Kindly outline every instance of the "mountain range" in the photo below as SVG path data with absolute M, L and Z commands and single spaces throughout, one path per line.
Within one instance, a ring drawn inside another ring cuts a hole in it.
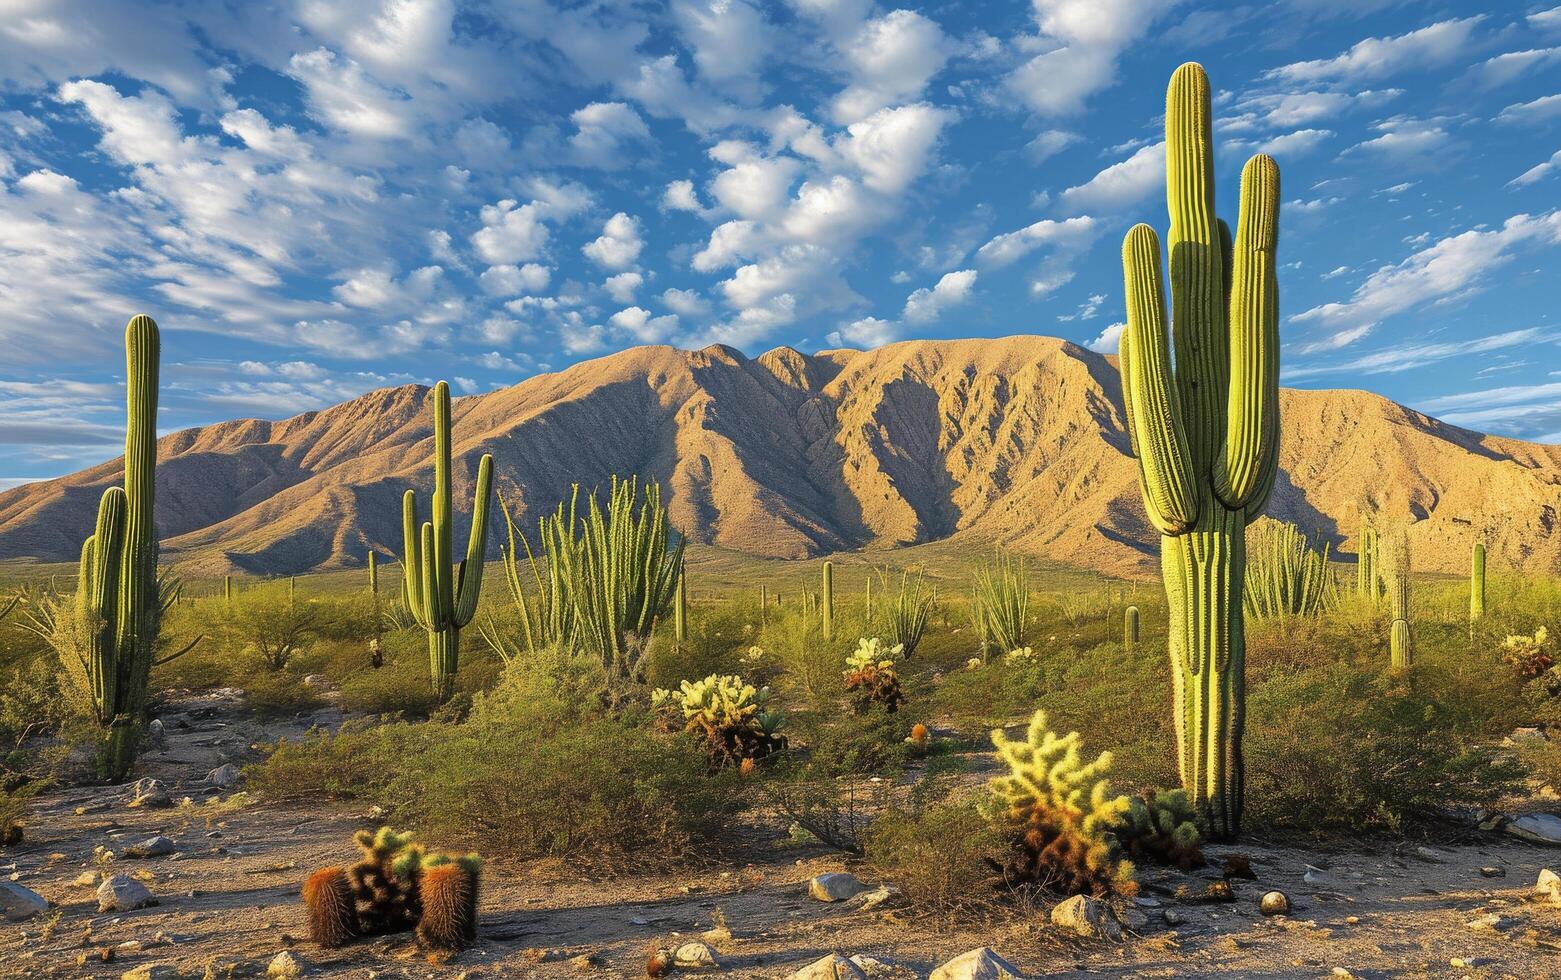
M 723 344 L 691 352 L 661 345 L 633 348 L 453 403 L 456 509 L 469 513 L 477 460 L 492 452 L 498 488 L 523 528 L 567 496 L 572 484 L 604 489 L 616 473 L 662 481 L 674 524 L 696 541 L 761 556 L 792 558 L 949 539 L 1002 544 L 1059 562 L 1128 576 L 1157 569 L 1158 540 L 1142 511 L 1114 359 L 1053 337 L 1015 337 L 903 342 L 868 351 L 828 350 L 809 355 L 782 346 L 753 359 Z M 361 564 L 371 549 L 386 557 L 400 552 L 400 493 L 432 485 L 431 413 L 425 386 L 405 384 L 280 421 L 236 420 L 174 432 L 160 438 L 156 514 L 165 558 L 194 573 L 288 573 Z M 1484 539 L 1496 566 L 1550 572 L 1561 570 L 1561 449 L 1459 429 L 1363 390 L 1283 390 L 1281 472 L 1268 510 L 1350 554 L 1363 511 L 1409 522 L 1416 568 L 1466 573 L 1472 541 Z M 74 561 L 104 487 L 119 480 L 122 464 L 115 459 L 66 477 L 23 485 L 0 494 L 0 558 Z

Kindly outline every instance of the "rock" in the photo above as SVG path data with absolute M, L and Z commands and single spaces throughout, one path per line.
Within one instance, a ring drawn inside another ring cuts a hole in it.
M 1534 843 L 1561 846 L 1561 816 L 1548 813 L 1531 813 L 1514 818 L 1505 827 L 1505 832 Z
M 1259 907 L 1262 914 L 1266 916 L 1285 915 L 1289 914 L 1291 905 L 1287 895 L 1280 891 L 1274 890 L 1264 894 L 1261 898 Z
M 831 953 L 789 975 L 788 980 L 867 980 L 867 973 L 855 963 L 836 953 Z
M 1498 866 L 1484 866 L 1479 869 L 1481 876 L 1488 878 L 1497 878 L 1506 876 L 1506 872 L 1505 868 Z
M 75 808 L 74 813 L 78 816 L 88 815 L 107 811 L 110 807 L 110 803 L 105 800 L 101 800 L 91 803 L 82 805 Z
M 166 735 L 164 723 L 159 719 L 154 719 L 148 724 L 147 735 L 154 746 L 161 747 L 165 744 Z
M 1476 825 L 1479 830 L 1489 832 L 1501 830 L 1509 822 L 1509 818 L 1503 814 L 1491 812 L 1482 812 L 1477 819 Z
M 901 904 L 903 897 L 901 891 L 896 886 L 884 885 L 872 890 L 862 893 L 859 897 L 859 906 L 861 910 L 867 911 L 886 906 L 891 907 Z
M 1466 927 L 1475 931 L 1485 932 L 1500 931 L 1512 926 L 1512 920 L 1495 912 L 1490 912 L 1479 916 L 1466 923 Z
M 0 881 L 0 915 L 10 921 L 22 921 L 45 912 L 48 908 L 48 903 L 42 896 L 19 884 Z
M 1432 863 L 1445 863 L 1446 857 L 1443 853 L 1425 846 L 1417 846 L 1415 850 L 1416 856 L 1422 860 Z
M 85 887 L 96 887 L 102 879 L 98 871 L 83 871 L 77 878 L 72 881 L 72 887 L 82 888 Z
M 827 873 L 814 877 L 809 883 L 808 893 L 812 898 L 825 902 L 833 902 L 847 900 L 866 890 L 866 886 L 851 873 Z
M 1191 904 L 1206 904 L 1229 903 L 1236 901 L 1234 890 L 1227 880 L 1210 881 L 1203 890 L 1195 890 L 1187 885 L 1178 886 L 1176 893 L 1178 900 Z
M 124 856 L 128 858 L 148 858 L 168 855 L 173 853 L 176 849 L 175 841 L 165 836 L 159 835 L 148 839 L 140 844 L 133 845 L 125 849 Z
M 1257 876 L 1251 867 L 1250 856 L 1242 854 L 1235 854 L 1227 857 L 1224 863 L 1223 876 L 1226 880 L 1233 879 L 1257 880 Z
M 1184 923 L 1184 917 L 1174 909 L 1167 908 L 1162 911 L 1162 917 L 1167 926 L 1174 928 Z
M 1117 939 L 1121 938 L 1121 927 L 1108 907 L 1097 900 L 1085 895 L 1075 895 L 1054 906 L 1051 911 L 1050 918 L 1053 924 L 1083 937 Z
M 179 975 L 175 967 L 167 964 L 144 964 L 122 973 L 119 980 L 175 980 Z
M 1552 905 L 1561 905 L 1561 877 L 1548 868 L 1541 869 L 1531 893 L 1534 898 Z
M 980 947 L 960 955 L 935 968 L 927 980 L 1025 980 L 1024 975 L 1016 968 L 987 947 Z
M 1541 729 L 1536 727 L 1518 727 L 1508 736 L 1504 738 L 1502 743 L 1503 747 L 1513 747 L 1521 743 L 1542 742 L 1547 740 L 1545 732 Z
M 712 949 L 703 942 L 689 942 L 678 946 L 672 953 L 673 966 L 680 969 L 719 969 L 720 965 Z
M 291 951 L 285 950 L 276 954 L 269 962 L 266 969 L 266 977 L 270 980 L 295 980 L 307 972 L 308 964 Z
M 230 762 L 214 769 L 206 775 L 206 782 L 210 785 L 220 789 L 230 789 L 237 785 L 243 777 L 239 768 Z
M 160 781 L 149 777 L 138 780 L 132 787 L 132 801 L 127 805 L 131 808 L 160 809 L 172 807 L 173 801 Z
M 1136 932 L 1141 931 L 1147 927 L 1150 921 L 1148 916 L 1144 913 L 1132 908 L 1120 910 L 1116 914 L 1117 918 L 1121 925 L 1128 929 Z
M 157 904 L 149 890 L 142 884 L 127 874 L 117 873 L 103 882 L 97 892 L 100 913 L 115 911 L 125 912 Z

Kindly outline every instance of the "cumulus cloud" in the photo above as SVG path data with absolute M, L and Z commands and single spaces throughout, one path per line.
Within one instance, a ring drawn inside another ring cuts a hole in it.
M 932 78 L 943 68 L 951 52 L 951 46 L 938 25 L 915 11 L 899 9 L 867 22 L 844 47 L 843 53 L 852 81 L 834 100 L 831 110 L 835 121 L 842 124 L 855 123 L 885 108 L 919 98 Z
M 568 140 L 573 160 L 580 165 L 607 170 L 619 170 L 634 163 L 633 151 L 636 145 L 642 145 L 650 141 L 651 135 L 647 124 L 631 106 L 622 102 L 593 102 L 571 114 L 571 120 L 577 129 Z
M 935 321 L 949 308 L 965 301 L 974 287 L 978 274 L 975 269 L 966 269 L 945 274 L 931 289 L 924 288 L 918 289 L 907 298 L 901 318 L 910 323 L 923 324 Z
M 1067 188 L 1058 198 L 1062 205 L 1076 212 L 1092 209 L 1119 210 L 1142 201 L 1157 191 L 1163 191 L 1166 171 L 1165 143 L 1160 142 L 1140 147 L 1127 159 L 1107 167 L 1083 184 Z
M 1104 328 L 1100 333 L 1086 345 L 1091 349 L 1101 353 L 1118 353 L 1121 335 L 1125 328 L 1125 322 L 1115 322 Z
M 1527 125 L 1537 124 L 1561 118 L 1561 94 L 1541 97 L 1524 103 L 1515 103 L 1507 106 L 1496 116 L 1495 121 L 1504 124 Z
M 637 261 L 644 244 L 640 234 L 640 226 L 638 220 L 624 212 L 617 212 L 605 223 L 602 235 L 583 247 L 582 252 L 596 264 L 606 269 L 615 270 L 627 269 Z
M 679 318 L 675 315 L 655 316 L 649 311 L 637 306 L 632 306 L 619 311 L 610 317 L 609 322 L 616 329 L 629 335 L 636 343 L 647 344 L 665 343 L 678 328 Z
M 471 242 L 478 255 L 486 262 L 493 265 L 511 264 L 542 257 L 551 233 L 542 219 L 542 212 L 535 202 L 522 205 L 510 198 L 481 209 L 480 216 L 483 227 L 473 234 Z
M 508 264 L 491 266 L 480 275 L 479 283 L 486 292 L 496 296 L 508 297 L 524 293 L 536 293 L 546 289 L 551 279 L 551 268 L 537 263 L 527 263 L 523 265 Z
M 1484 19 L 1483 14 L 1467 18 L 1444 20 L 1402 35 L 1364 39 L 1334 58 L 1297 62 L 1267 71 L 1264 77 L 1289 82 L 1343 81 L 1348 82 L 1376 80 L 1405 70 L 1419 69 L 1447 63 L 1460 56 L 1467 50 L 1472 32 Z
M 1159 16 L 1176 4 L 1174 0 L 1031 0 L 1040 37 L 1027 40 L 1026 45 L 1046 49 L 1028 59 L 1006 79 L 1009 86 L 1034 112 L 1049 116 L 1073 114 L 1081 111 L 1090 96 L 1115 84 L 1118 59 L 1124 49 L 1145 35 Z
M 611 276 L 604 281 L 603 287 L 614 300 L 620 303 L 632 303 L 636 293 L 644 281 L 644 277 L 639 272 L 625 272 Z
M 866 317 L 851 322 L 832 332 L 826 337 L 831 346 L 864 349 L 880 347 L 899 339 L 899 325 L 893 322 L 873 317 Z

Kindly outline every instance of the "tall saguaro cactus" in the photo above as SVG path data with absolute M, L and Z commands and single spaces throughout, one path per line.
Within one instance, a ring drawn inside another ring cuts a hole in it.
M 466 557 L 453 569 L 453 520 L 452 516 L 450 395 L 447 383 L 441 380 L 433 389 L 435 486 L 431 506 L 431 521 L 418 522 L 415 490 L 407 489 L 403 496 L 404 567 L 403 596 L 416 622 L 428 633 L 431 676 L 435 696 L 442 702 L 451 695 L 459 659 L 459 631 L 470 622 L 476 610 L 482 581 L 492 483 L 492 456 L 484 453 L 479 464 Z
M 370 550 L 367 555 L 367 568 L 369 587 L 372 594 L 377 597 L 379 593 L 378 567 L 376 553 Z
M 1267 155 L 1254 155 L 1243 168 L 1237 234 L 1215 217 L 1209 82 L 1201 66 L 1189 62 L 1175 71 L 1167 93 L 1166 138 L 1171 314 L 1167 319 L 1158 236 L 1143 223 L 1129 230 L 1123 246 L 1127 323 L 1121 339 L 1120 362 L 1128 429 L 1140 469 L 1142 495 L 1149 518 L 1162 534 L 1161 559 L 1170 615 L 1169 640 L 1180 772 L 1188 796 L 1204 810 L 1214 837 L 1229 838 L 1239 832 L 1243 793 L 1244 645 L 1242 601 L 1245 526 L 1264 512 L 1274 479 L 1278 452 L 1278 301 L 1275 259 L 1280 199 L 1278 166 Z
M 687 642 L 688 616 L 688 606 L 686 568 L 679 568 L 674 604 L 674 637 L 677 644 L 681 645 Z
M 1380 542 L 1378 531 L 1370 525 L 1362 523 L 1359 538 L 1357 568 L 1357 594 L 1369 604 L 1375 606 L 1379 596 L 1378 582 L 1381 577 Z
M 833 639 L 833 615 L 834 611 L 833 594 L 833 566 L 831 561 L 827 560 L 823 563 L 822 578 L 822 595 L 821 599 L 822 617 L 822 632 L 825 642 Z
M 1388 543 L 1387 568 L 1387 586 L 1391 618 L 1390 639 L 1390 652 L 1391 664 L 1394 669 L 1406 669 L 1413 663 L 1413 634 L 1410 621 L 1410 580 L 1412 561 L 1407 531 L 1400 526 L 1391 532 Z
M 1483 542 L 1476 542 L 1473 546 L 1470 588 L 1470 617 L 1471 625 L 1483 618 L 1485 613 L 1486 585 L 1486 549 Z

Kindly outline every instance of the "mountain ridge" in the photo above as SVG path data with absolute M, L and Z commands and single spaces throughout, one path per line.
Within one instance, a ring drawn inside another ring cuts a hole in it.
M 524 528 L 566 496 L 572 484 L 601 488 L 615 472 L 663 481 L 672 520 L 698 542 L 784 559 L 953 539 L 1002 543 L 1058 561 L 1128 576 L 1152 572 L 1159 543 L 1142 510 L 1123 418 L 1115 359 L 1054 337 L 904 341 L 871 350 L 833 349 L 809 355 L 781 346 L 751 358 L 724 344 L 689 352 L 664 345 L 632 348 L 452 403 L 455 502 L 464 524 L 478 457 L 494 453 L 496 482 Z M 431 485 L 431 423 L 424 385 L 402 385 L 280 420 L 241 419 L 172 432 L 159 439 L 157 520 L 168 559 L 198 572 L 286 573 L 361 564 L 368 550 L 400 551 L 400 491 Z M 1411 523 L 1417 568 L 1462 573 L 1475 537 L 1486 539 L 1494 561 L 1527 570 L 1561 570 L 1561 449 L 1459 429 L 1362 390 L 1282 390 L 1280 474 L 1268 512 L 1352 552 L 1362 506 Z M 121 472 L 117 458 L 71 475 L 0 492 L 0 558 L 72 561 L 92 523 L 98 496 Z

